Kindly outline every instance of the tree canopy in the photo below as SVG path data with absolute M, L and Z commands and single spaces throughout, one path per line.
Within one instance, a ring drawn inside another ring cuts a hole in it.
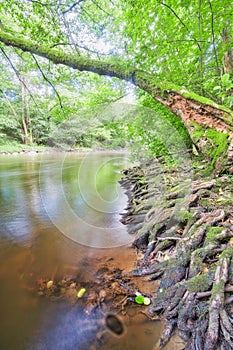
M 181 117 L 192 135 L 193 124 L 190 128 L 190 122 L 212 127 L 219 132 L 230 133 L 233 125 L 231 107 L 233 96 L 232 71 L 233 67 L 231 25 L 232 11 L 228 1 L 207 0 L 209 1 L 197 0 L 191 3 L 187 1 L 127 1 L 101 0 L 59 1 L 11 0 L 0 3 L 0 38 L 2 55 L 19 78 L 24 66 L 29 64 L 33 75 L 36 70 L 53 91 L 61 108 L 62 103 L 58 83 L 59 79 L 64 91 L 67 83 L 80 88 L 80 75 L 72 70 L 87 71 L 110 77 L 119 78 L 133 84 L 149 93 L 155 99 L 169 107 L 171 111 Z M 20 57 L 21 67 L 16 69 L 15 57 Z M 56 80 L 51 73 L 51 65 L 56 71 Z M 93 76 L 85 75 L 86 82 L 92 81 Z M 204 103 L 206 113 L 200 112 Z M 56 68 L 50 62 L 61 65 Z M 208 119 L 205 114 L 214 116 Z M 196 101 L 195 107 L 190 101 Z M 123 92 L 127 85 L 122 85 Z M 199 112 L 191 113 L 193 109 Z
M 71 1 L 44 1 L 23 0 L 19 1 L 1 1 L 1 41 L 14 46 L 51 59 L 56 63 L 64 63 L 80 70 L 90 70 L 95 71 L 99 74 L 106 74 L 128 79 L 133 79 L 132 75 L 136 69 L 145 71 L 152 74 L 160 82 L 166 81 L 190 89 L 196 93 L 210 97 L 217 102 L 229 104 L 232 99 L 227 94 L 231 88 L 230 76 L 233 67 L 231 47 L 232 43 L 231 7 L 228 1 L 206 1 L 198 0 L 191 3 L 186 1 L 131 1 L 84 0 L 75 2 Z M 125 72 L 119 72 L 119 66 L 121 62 Z

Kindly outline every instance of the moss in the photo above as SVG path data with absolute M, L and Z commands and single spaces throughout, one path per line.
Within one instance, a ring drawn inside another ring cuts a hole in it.
M 213 169 L 215 165 L 215 164 L 218 159 L 220 159 L 223 164 L 225 160 L 225 157 L 224 157 L 229 145 L 229 141 L 228 138 L 229 134 L 226 134 L 207 127 L 203 127 L 194 122 L 189 123 L 191 124 L 189 125 L 193 127 L 192 138 L 194 143 L 198 145 L 201 139 L 205 139 L 205 145 L 203 150 L 202 148 L 202 151 L 211 162 L 210 165 Z
M 190 279 L 188 282 L 187 288 L 189 292 L 203 292 L 209 289 L 211 285 L 212 281 L 209 275 L 210 274 L 201 274 Z
M 185 210 L 180 210 L 180 211 L 176 213 L 176 217 L 180 223 L 186 223 L 193 217 L 193 213 L 190 212 L 186 210 L 184 211 Z
M 214 146 L 213 149 L 210 150 L 210 156 L 212 160 L 212 164 L 215 164 L 216 160 L 222 156 L 227 149 L 229 144 L 228 135 L 217 131 L 210 128 L 208 128 L 205 134 L 206 137 L 212 141 Z
M 198 143 L 198 140 L 199 142 L 200 138 L 202 138 L 205 133 L 205 128 L 196 123 L 192 121 L 192 122 L 189 123 L 190 126 L 192 126 L 193 130 L 192 134 L 192 138 L 194 142 L 194 143 Z
M 216 235 L 217 235 L 222 232 L 223 228 L 224 227 L 209 226 L 211 227 L 208 227 L 207 231 L 206 238 L 208 242 L 215 242 Z
M 209 210 L 215 210 L 216 208 L 216 202 L 211 198 L 202 198 L 199 200 L 199 204 L 204 208 L 207 208 Z
M 201 265 L 202 264 L 202 260 L 201 256 L 202 250 L 203 252 L 202 248 L 198 249 L 197 249 L 194 254 L 195 254 L 194 261 L 193 265 L 197 267 Z
M 215 284 L 212 289 L 212 293 L 210 301 L 211 299 L 211 302 L 216 295 L 220 295 L 222 294 L 224 290 L 224 286 L 225 284 L 224 280 L 221 279 L 219 282 L 220 283 Z
M 220 259 L 225 258 L 232 258 L 233 256 L 233 246 L 228 246 L 221 254 Z
M 207 314 L 209 310 L 208 305 L 206 302 L 200 302 L 202 303 L 197 303 L 195 306 L 196 313 L 199 320 L 204 320 L 206 318 L 206 314 Z

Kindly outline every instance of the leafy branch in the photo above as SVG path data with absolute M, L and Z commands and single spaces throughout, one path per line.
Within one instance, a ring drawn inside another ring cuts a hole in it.
M 162 5 L 170 10 L 179 21 L 186 30 L 186 31 L 190 33 L 190 30 L 183 21 L 178 15 L 172 7 L 163 2 L 161 2 L 161 6 Z M 201 47 L 199 43 L 196 38 L 192 39 L 194 40 L 198 47 L 201 52 Z

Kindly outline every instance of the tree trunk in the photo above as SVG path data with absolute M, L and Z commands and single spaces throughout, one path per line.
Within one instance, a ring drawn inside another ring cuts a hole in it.
M 25 144 L 31 144 L 32 142 L 32 137 L 31 130 L 28 128 L 31 122 L 30 117 L 30 113 L 28 96 L 26 88 L 27 88 L 26 81 L 26 79 L 21 75 L 20 74 L 21 89 L 21 93 L 22 111 L 21 115 L 22 125 L 22 142 Z
M 29 143 L 28 142 L 28 133 L 27 124 L 25 116 L 25 90 L 24 81 L 22 76 L 20 76 L 21 82 L 21 112 L 22 130 L 22 142 L 25 144 Z
M 62 64 L 71 67 L 80 71 L 88 71 L 96 73 L 100 75 L 105 75 L 119 78 L 129 82 L 149 93 L 155 99 L 165 105 L 175 114 L 182 119 L 188 130 L 192 141 L 213 165 L 213 168 L 217 167 L 220 172 L 224 167 L 225 171 L 229 167 L 233 157 L 233 112 L 229 109 L 219 105 L 212 101 L 204 97 L 200 96 L 172 83 L 165 81 L 161 81 L 156 76 L 137 69 L 131 65 L 131 63 L 120 59 L 116 60 L 97 60 L 77 55 L 66 53 L 60 49 L 39 45 L 27 39 L 0 30 L 0 41 L 6 45 L 16 47 L 28 52 L 30 52 L 46 58 L 52 61 L 56 64 Z
M 222 32 L 222 39 L 224 44 L 227 48 L 227 49 L 224 53 L 223 63 L 224 73 L 232 73 L 233 69 L 233 55 L 232 48 L 228 46 L 231 44 L 232 37 L 227 28 L 225 28 Z

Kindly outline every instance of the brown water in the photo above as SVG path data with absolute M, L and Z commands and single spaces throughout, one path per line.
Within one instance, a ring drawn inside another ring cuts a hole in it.
M 135 251 L 127 247 L 133 237 L 128 235 L 125 228 L 119 221 L 120 215 L 127 203 L 127 198 L 118 184 L 121 170 L 128 165 L 127 153 L 106 153 L 101 152 L 88 155 L 73 153 L 7 156 L 0 156 L 0 309 L 0 350 L 7 350 L 54 350 L 90 350 L 91 339 L 95 339 L 98 330 L 95 321 L 87 327 L 82 308 L 65 302 L 52 301 L 37 295 L 33 289 L 38 278 L 59 279 L 65 276 L 80 276 L 80 279 L 88 281 L 98 269 L 98 262 L 111 258 L 115 265 L 126 271 L 132 270 L 135 259 Z M 158 340 L 162 325 L 150 321 L 136 309 L 131 309 L 123 318 L 126 328 L 126 334 L 118 339 L 108 331 L 98 345 L 98 349 L 119 349 L 130 350 L 152 349 Z

